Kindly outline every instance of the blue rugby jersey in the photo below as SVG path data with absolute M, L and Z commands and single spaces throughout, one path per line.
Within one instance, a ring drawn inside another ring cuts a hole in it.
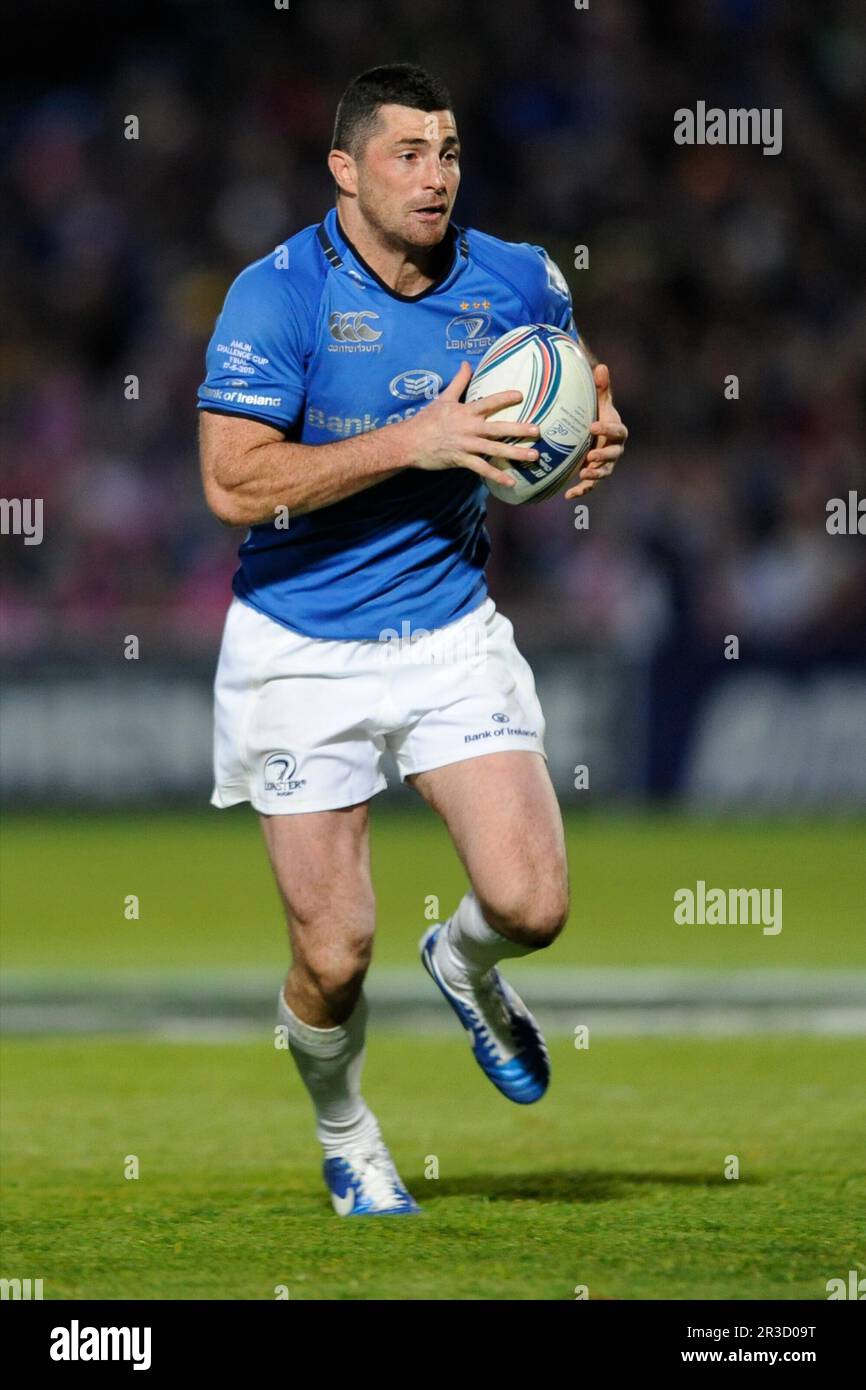
M 341 440 L 404 419 L 425 406 L 450 382 L 463 360 L 477 361 L 499 335 L 521 324 L 546 321 L 577 336 L 567 283 L 541 247 L 511 242 L 450 224 L 453 260 L 441 279 L 417 296 L 404 296 L 384 285 L 343 234 L 335 208 L 319 226 L 306 227 L 273 252 L 247 267 L 231 285 L 207 352 L 207 376 L 198 393 L 199 408 L 251 417 L 282 430 L 288 439 L 314 445 Z M 323 508 L 290 518 L 287 528 L 270 521 L 251 527 L 241 546 L 232 588 L 240 599 L 290 629 L 314 638 L 377 639 L 385 629 L 436 629 L 477 608 L 488 595 L 484 570 L 491 546 L 484 522 L 488 492 L 478 475 L 463 469 L 435 471 L 405 468 L 391 478 Z

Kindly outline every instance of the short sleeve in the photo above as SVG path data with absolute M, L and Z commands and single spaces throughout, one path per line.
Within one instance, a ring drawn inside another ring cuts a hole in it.
M 552 324 L 562 329 L 577 341 L 581 339 L 574 321 L 571 293 L 567 282 L 560 269 L 541 246 L 532 246 L 533 251 L 542 259 L 545 270 L 545 280 L 542 286 L 536 321 Z
M 306 324 L 303 306 L 281 278 L 285 273 L 268 260 L 255 263 L 240 274 L 229 290 L 206 353 L 206 377 L 198 392 L 198 408 L 252 417 L 287 432 L 302 414 L 305 392 L 304 371 Z

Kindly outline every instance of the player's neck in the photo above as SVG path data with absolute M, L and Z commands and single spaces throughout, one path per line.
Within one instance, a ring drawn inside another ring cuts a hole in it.
M 437 245 L 428 249 L 400 247 L 387 242 L 356 212 L 354 205 L 341 200 L 336 209 L 339 226 L 344 237 L 371 270 L 390 288 L 400 295 L 413 296 L 421 293 L 436 281 L 442 274 L 451 252 L 451 239 L 447 236 Z

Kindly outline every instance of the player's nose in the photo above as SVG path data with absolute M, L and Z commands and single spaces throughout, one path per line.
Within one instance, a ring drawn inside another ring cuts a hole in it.
M 427 171 L 427 177 L 425 181 L 425 187 L 432 190 L 440 193 L 444 192 L 447 186 L 445 170 L 445 166 L 436 157 L 428 166 Z
M 425 190 L 425 195 L 431 202 L 444 203 L 448 203 L 448 191 L 447 186 L 444 180 L 438 179 L 426 181 Z

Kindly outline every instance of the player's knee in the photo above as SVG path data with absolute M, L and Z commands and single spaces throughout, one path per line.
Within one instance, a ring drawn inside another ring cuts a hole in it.
M 373 896 L 359 891 L 349 907 L 345 901 L 320 902 L 310 911 L 294 911 L 294 950 L 296 964 L 304 971 L 312 988 L 323 998 L 333 1001 L 354 992 L 363 980 L 371 960 L 375 926 L 375 902 Z
M 324 999 L 334 1000 L 346 992 L 354 989 L 364 980 L 372 954 L 372 934 L 362 930 L 344 932 L 338 941 L 330 940 L 325 944 L 306 949 L 303 954 L 303 966 L 314 987 Z
M 568 917 L 568 892 L 552 884 L 549 888 L 535 890 L 530 894 L 519 893 L 503 898 L 497 903 L 485 904 L 482 910 L 486 920 L 495 930 L 534 949 L 542 949 L 553 943 L 564 928 Z
M 542 949 L 551 945 L 563 930 L 568 916 L 567 904 L 562 905 L 552 900 L 548 903 L 534 903 L 527 913 L 524 928 L 525 936 L 524 941 L 535 949 Z

